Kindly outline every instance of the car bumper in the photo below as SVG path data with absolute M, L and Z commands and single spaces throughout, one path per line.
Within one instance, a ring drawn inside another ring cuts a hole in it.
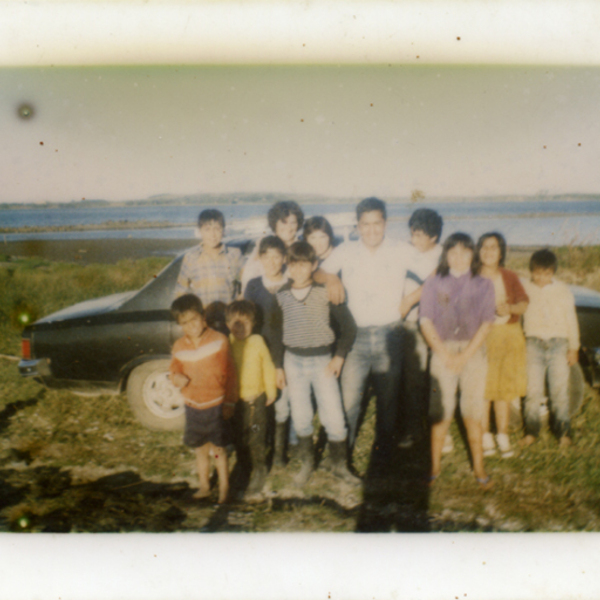
M 51 375 L 50 365 L 48 359 L 42 358 L 44 359 L 26 360 L 24 359 L 20 361 L 18 367 L 20 375 L 24 377 L 50 377 Z

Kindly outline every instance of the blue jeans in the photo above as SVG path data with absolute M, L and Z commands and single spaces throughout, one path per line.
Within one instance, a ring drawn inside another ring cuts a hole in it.
M 290 445 L 297 445 L 298 441 L 293 421 L 291 418 L 291 413 L 289 393 L 289 388 L 285 387 L 281 392 L 274 405 L 275 413 L 275 421 L 279 424 L 288 422 L 287 421 L 290 417 L 289 440 Z
M 376 398 L 376 431 L 375 444 L 385 452 L 398 443 L 398 435 L 397 426 L 401 372 L 401 351 L 403 330 L 398 323 L 384 326 L 360 327 L 357 331 L 357 335 L 352 349 L 346 358 L 341 377 L 343 404 L 349 431 L 349 439 L 351 447 L 356 440 L 358 423 L 367 380 L 370 374 Z
M 331 359 L 331 355 L 311 356 L 300 356 L 286 351 L 284 357 L 284 367 L 289 393 L 292 420 L 298 436 L 303 437 L 313 436 L 313 427 L 312 423 L 314 414 L 311 398 L 311 387 L 314 391 L 320 423 L 325 427 L 329 441 L 335 442 L 344 441 L 347 435 L 342 406 L 341 396 L 337 379 L 333 376 L 326 373 L 326 368 Z
M 545 397 L 545 390 L 546 372 L 548 377 L 548 386 L 551 409 L 554 416 L 558 437 L 570 435 L 569 392 L 569 381 L 570 369 L 567 361 L 568 341 L 564 338 L 553 338 L 548 340 L 532 337 L 527 337 L 527 368 L 528 382 L 524 413 L 526 435 L 538 436 L 541 427 L 540 407 Z

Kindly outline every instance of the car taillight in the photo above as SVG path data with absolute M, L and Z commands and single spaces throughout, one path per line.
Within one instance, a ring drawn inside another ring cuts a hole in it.
M 27 360 L 31 359 L 31 344 L 30 339 L 22 338 L 22 357 Z

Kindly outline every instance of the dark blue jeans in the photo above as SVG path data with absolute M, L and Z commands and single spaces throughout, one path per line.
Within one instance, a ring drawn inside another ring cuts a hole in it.
M 361 410 L 361 404 L 367 381 L 370 374 L 376 397 L 376 432 L 375 443 L 385 454 L 398 443 L 397 425 L 401 371 L 401 348 L 403 331 L 399 323 L 389 325 L 358 328 L 356 339 L 352 349 L 346 358 L 341 377 L 342 397 L 349 433 L 349 440 L 351 447 L 356 441 L 358 421 Z

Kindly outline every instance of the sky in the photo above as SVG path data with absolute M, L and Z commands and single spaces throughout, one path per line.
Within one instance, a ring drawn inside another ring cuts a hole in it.
M 427 197 L 519 194 L 600 193 L 600 67 L 389 65 L 132 66 L 34 67 L 0 68 L 0 199 L 1 203 L 60 201 L 87 199 L 128 200 L 163 194 L 273 192 L 348 197 L 368 196 L 405 197 L 420 189 Z M 34 111 L 30 118 L 19 117 L 19 107 L 25 103 Z

